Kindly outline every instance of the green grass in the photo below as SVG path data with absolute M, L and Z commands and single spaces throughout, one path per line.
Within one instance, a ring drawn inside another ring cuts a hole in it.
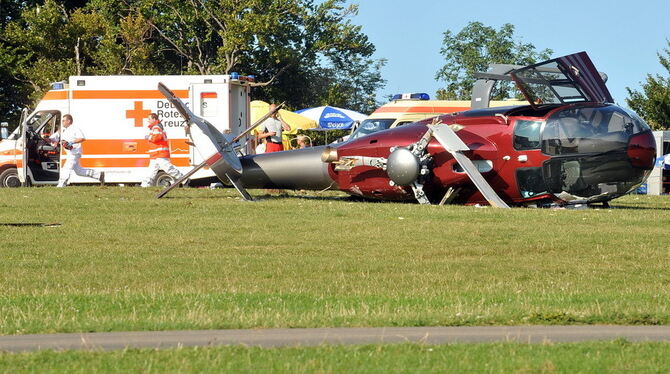
M 293 373 L 417 373 L 440 372 L 461 373 L 465 372 L 486 373 L 666 373 L 670 364 L 670 343 L 648 343 L 634 344 L 622 341 L 574 344 L 542 345 L 509 344 L 453 345 L 432 346 L 426 345 L 328 346 L 301 348 L 264 349 L 239 347 L 192 348 L 161 350 L 132 350 L 109 352 L 43 352 L 27 354 L 0 354 L 0 372 L 23 373 L 85 373 L 130 372 L 153 373 L 176 372 Z
M 309 197 L 263 195 L 265 191 L 251 191 L 262 199 L 255 203 L 241 202 L 232 190 L 178 189 L 162 200 L 152 199 L 157 189 L 102 187 L 0 189 L 0 222 L 59 222 L 59 227 L 0 227 L 0 334 L 100 331 L 220 328 L 536 324 L 670 324 L 670 284 L 668 232 L 670 225 L 670 197 L 627 196 L 612 203 L 616 209 L 585 210 L 497 209 L 454 206 L 423 206 L 412 204 L 353 202 L 334 193 Z

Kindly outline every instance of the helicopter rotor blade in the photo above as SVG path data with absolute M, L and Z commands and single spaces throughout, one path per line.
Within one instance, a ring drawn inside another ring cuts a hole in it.
M 240 161 L 235 152 L 233 145 L 234 141 L 230 140 L 211 124 L 202 118 L 196 115 L 166 86 L 162 83 L 158 83 L 158 89 L 183 117 L 186 121 L 188 126 L 192 125 L 196 125 L 202 135 L 191 136 L 193 143 L 203 157 L 203 152 L 211 152 L 211 156 L 207 157 L 203 163 L 192 170 L 190 175 L 205 165 L 209 166 L 221 182 L 233 184 L 245 200 L 251 200 L 251 197 L 241 184 L 237 183 L 242 175 L 243 169 Z M 157 195 L 157 199 L 163 196 L 171 189 L 168 189 Z
M 501 208 L 510 208 L 498 195 L 482 175 L 474 164 L 463 152 L 470 149 L 456 134 L 448 125 L 440 124 L 428 125 L 432 132 L 432 136 L 453 156 L 488 202 L 491 206 Z

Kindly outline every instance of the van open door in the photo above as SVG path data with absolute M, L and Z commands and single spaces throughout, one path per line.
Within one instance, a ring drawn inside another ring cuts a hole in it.
M 16 140 L 16 149 L 21 152 L 15 152 L 15 163 L 17 166 L 17 174 L 22 186 L 26 186 L 27 182 L 28 151 L 26 148 L 27 141 L 28 111 L 25 107 L 22 111 L 21 118 L 19 123 L 18 136 Z

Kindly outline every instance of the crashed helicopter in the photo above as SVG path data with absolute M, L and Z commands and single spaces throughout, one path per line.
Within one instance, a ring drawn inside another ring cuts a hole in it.
M 473 109 L 441 116 L 396 128 L 378 132 L 340 144 L 264 154 L 238 156 L 233 145 L 241 138 L 230 139 L 204 120 L 196 116 L 165 86 L 159 84 L 159 89 L 178 109 L 188 124 L 193 142 L 206 161 L 201 165 L 210 167 L 221 181 L 236 188 L 246 200 L 252 200 L 246 188 L 267 188 L 316 190 L 335 189 L 366 198 L 396 201 L 415 200 L 422 204 L 450 203 L 471 204 L 488 204 L 498 207 L 537 205 L 541 206 L 604 203 L 628 193 L 644 182 L 654 166 L 656 146 L 650 127 L 633 112 L 615 105 L 604 81 L 585 51 L 527 66 L 495 65 L 486 73 L 479 73 L 472 100 Z M 530 104 L 522 106 L 487 108 L 489 97 L 495 83 L 502 80 L 513 81 Z

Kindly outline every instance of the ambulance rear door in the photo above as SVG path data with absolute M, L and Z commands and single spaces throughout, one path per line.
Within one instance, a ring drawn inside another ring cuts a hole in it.
M 210 123 L 222 133 L 227 134 L 231 133 L 230 129 L 228 104 L 228 84 L 224 83 L 206 83 L 202 84 L 192 84 L 190 88 L 191 107 L 195 115 L 201 117 Z M 203 161 L 203 157 L 208 157 L 212 155 L 203 156 L 202 157 L 192 144 L 190 147 L 191 161 L 193 165 L 199 164 Z M 196 126 L 192 126 L 191 129 L 193 138 L 199 136 L 199 131 Z

